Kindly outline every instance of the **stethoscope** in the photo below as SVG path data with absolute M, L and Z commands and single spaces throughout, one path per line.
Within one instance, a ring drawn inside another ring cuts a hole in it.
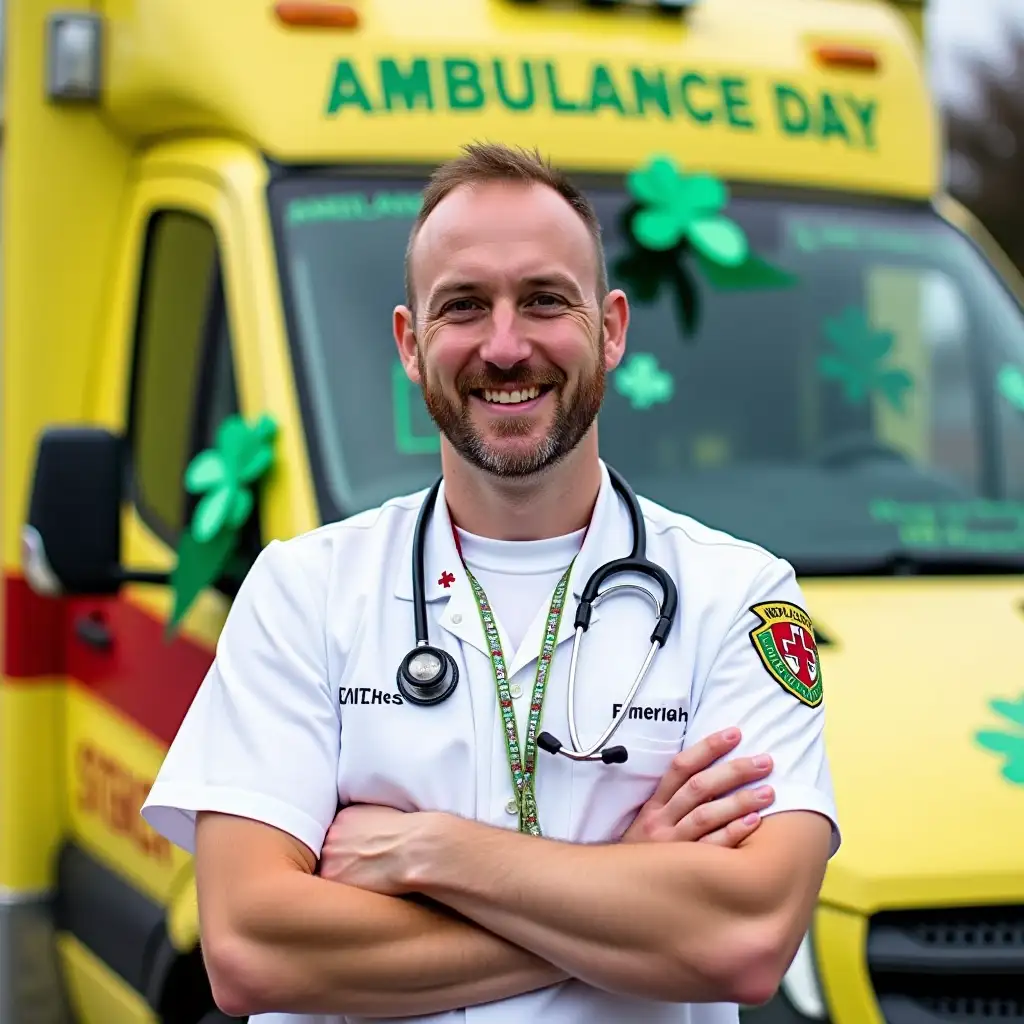
M 566 749 L 558 739 L 546 730 L 537 736 L 537 746 L 552 754 L 560 753 L 575 761 L 602 761 L 607 764 L 626 762 L 628 753 L 622 745 L 605 747 L 627 714 L 658 650 L 664 646 L 674 621 L 677 603 L 676 587 L 667 571 L 646 559 L 646 532 L 642 512 L 635 494 L 623 478 L 611 467 L 607 467 L 614 490 L 627 502 L 633 540 L 630 555 L 603 564 L 590 576 L 583 590 L 575 618 L 575 632 L 568 678 L 568 719 L 572 749 Z M 653 603 L 658 617 L 650 637 L 651 647 L 617 715 L 597 741 L 586 747 L 581 743 L 575 721 L 575 684 L 581 638 L 590 625 L 592 609 L 611 594 L 622 590 L 637 590 Z M 397 672 L 397 685 L 402 696 L 413 704 L 427 706 L 439 704 L 451 695 L 460 680 L 457 665 L 449 653 L 429 643 L 424 582 L 424 559 L 426 532 L 443 478 L 438 477 L 422 504 L 415 526 L 413 543 L 412 580 L 416 646 L 403 659 Z M 599 593 L 602 584 L 617 573 L 638 573 L 656 580 L 662 591 L 661 603 L 647 588 L 634 584 L 616 584 Z

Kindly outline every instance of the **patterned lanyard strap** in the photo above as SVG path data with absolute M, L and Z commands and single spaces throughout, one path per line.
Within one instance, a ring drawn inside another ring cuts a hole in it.
M 468 567 L 464 566 L 475 597 L 488 646 L 504 728 L 506 751 L 513 784 L 517 794 L 519 831 L 541 837 L 534 785 L 537 749 L 536 738 L 541 715 L 545 690 L 550 673 L 568 583 L 572 567 L 571 562 L 554 590 L 547 618 L 544 640 L 538 660 L 530 708 L 525 746 L 521 749 L 516 721 L 498 629 L 485 592 Z

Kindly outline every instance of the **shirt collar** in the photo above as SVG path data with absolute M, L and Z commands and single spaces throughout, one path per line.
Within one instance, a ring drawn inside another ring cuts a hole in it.
M 574 596 L 579 598 L 591 574 L 604 562 L 627 556 L 632 547 L 632 529 L 627 506 L 614 490 L 606 467 L 602 460 L 600 464 L 601 484 L 589 526 L 572 571 L 571 585 Z M 456 546 L 442 482 L 437 495 L 435 508 L 427 529 L 424 563 L 424 590 L 427 603 L 451 597 L 456 581 L 461 581 L 464 571 Z M 412 600 L 412 564 L 416 515 L 410 518 L 402 556 L 397 566 L 394 593 L 399 599 Z M 421 501 L 427 497 L 426 489 L 421 496 Z

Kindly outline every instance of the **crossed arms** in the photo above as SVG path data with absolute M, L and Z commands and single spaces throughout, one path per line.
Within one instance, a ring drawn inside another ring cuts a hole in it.
M 828 860 L 831 824 L 812 812 L 783 812 L 762 820 L 748 816 L 766 806 L 755 790 L 736 788 L 769 773 L 748 758 L 715 763 L 740 740 L 735 731 L 731 739 L 717 733 L 682 754 L 619 844 L 580 845 L 532 837 L 439 813 L 404 813 L 377 807 L 348 807 L 339 814 L 324 846 L 320 867 L 310 849 L 283 832 L 244 818 L 201 813 L 196 826 L 196 868 L 203 952 L 218 1006 L 230 1016 L 278 1011 L 384 1017 L 430 1014 L 510 997 L 574 978 L 605 990 L 667 1001 L 763 1003 L 772 996 L 807 929 Z

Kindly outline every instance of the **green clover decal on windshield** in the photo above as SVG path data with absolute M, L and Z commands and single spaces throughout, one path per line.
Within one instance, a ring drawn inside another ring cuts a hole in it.
M 633 222 L 633 232 L 638 242 L 646 248 L 658 251 L 670 249 L 687 238 L 699 253 L 715 263 L 735 267 L 744 261 L 749 251 L 747 239 L 741 228 L 721 213 L 728 201 L 728 190 L 719 180 L 708 175 L 683 175 L 672 161 L 664 157 L 655 157 L 646 167 L 632 172 L 627 179 L 629 191 L 635 199 L 647 207 L 638 212 Z
M 172 632 L 203 589 L 216 581 L 224 573 L 236 551 L 240 532 L 255 506 L 253 488 L 274 463 L 273 443 L 277 432 L 276 424 L 269 416 L 263 415 L 251 426 L 236 414 L 223 421 L 217 431 L 214 448 L 205 450 L 196 455 L 186 469 L 184 483 L 187 493 L 201 496 L 187 530 L 183 531 L 177 552 L 178 561 L 171 575 L 174 605 L 167 631 Z
M 997 376 L 997 387 L 1000 393 L 1007 402 L 1020 412 L 1024 413 L 1024 370 L 1011 364 L 1007 364 L 1001 368 Z
M 1024 786 L 1024 693 L 1016 701 L 1002 700 L 992 700 L 989 706 L 1006 721 L 1006 728 L 1002 730 L 983 730 L 976 733 L 975 740 L 983 747 L 1004 757 L 1004 762 L 1001 773 L 1006 780 L 1017 785 Z
M 696 329 L 698 298 L 690 267 L 696 266 L 711 286 L 720 290 L 784 287 L 795 283 L 795 277 L 765 262 L 753 252 L 743 228 L 726 214 L 730 194 L 724 183 L 709 174 L 687 174 L 668 156 L 657 156 L 627 176 L 627 190 L 634 203 L 625 210 L 623 229 L 630 249 L 616 264 L 615 273 L 631 287 L 633 295 L 640 302 L 655 302 L 663 284 L 668 284 L 675 294 L 677 310 L 684 335 Z
M 674 391 L 674 382 L 671 374 L 661 369 L 655 356 L 647 353 L 638 353 L 628 357 L 623 367 L 615 372 L 614 381 L 616 390 L 628 400 L 634 409 L 642 410 L 647 409 L 656 404 L 669 401 Z
M 861 404 L 874 394 L 881 395 L 896 411 L 903 411 L 904 394 L 913 387 L 913 379 L 905 370 L 885 365 L 894 343 L 894 334 L 889 331 L 877 330 L 870 325 L 862 308 L 850 305 L 838 316 L 825 321 L 825 334 L 832 345 L 832 351 L 821 356 L 818 362 L 819 371 L 823 377 L 837 381 L 841 386 L 845 399 L 851 404 Z

